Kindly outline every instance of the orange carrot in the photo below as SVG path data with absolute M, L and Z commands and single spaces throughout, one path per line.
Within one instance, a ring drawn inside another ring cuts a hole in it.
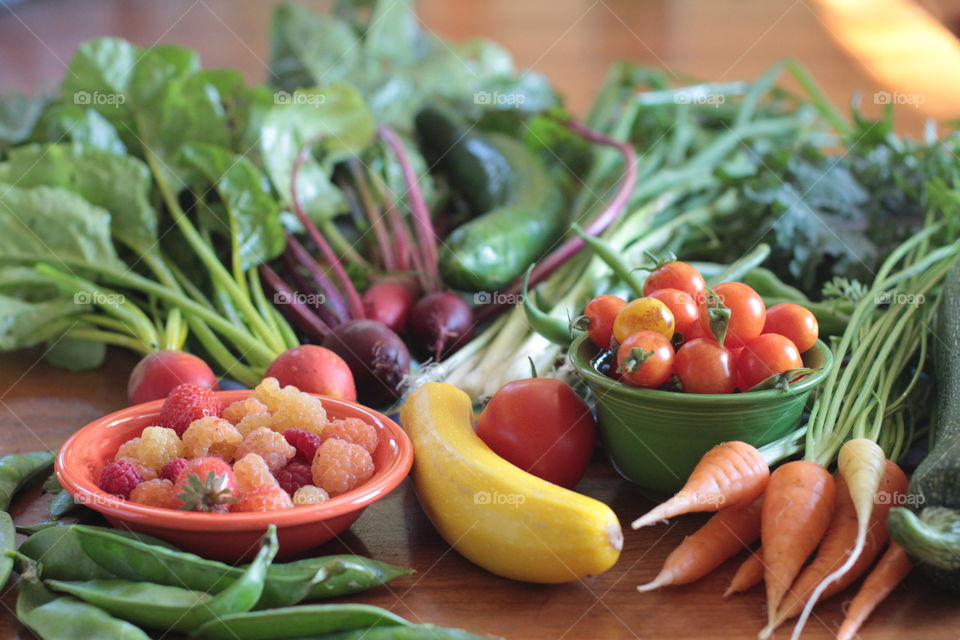
M 684 487 L 675 495 L 632 523 L 635 529 L 690 512 L 715 511 L 730 507 L 749 505 L 763 493 L 770 475 L 768 465 L 760 452 L 751 445 L 738 441 L 732 441 L 715 446 L 704 455 L 692 471 Z
M 715 514 L 697 531 L 683 540 L 667 557 L 660 572 L 651 582 L 637 587 L 638 591 L 645 592 L 665 586 L 691 583 L 708 574 L 730 557 L 759 538 L 762 501 L 762 496 L 749 505 L 722 510 Z
M 817 586 L 828 575 L 842 565 L 854 549 L 858 532 L 858 515 L 845 478 L 838 474 L 836 478 L 836 507 L 833 518 L 814 559 L 803 571 L 791 587 L 770 626 L 771 631 L 787 620 L 799 614 Z M 850 569 L 828 585 L 822 595 L 826 598 L 840 592 L 860 577 L 872 565 L 889 538 L 886 525 L 887 515 L 896 498 L 907 490 L 908 480 L 905 474 L 894 462 L 887 460 L 884 474 L 877 492 L 876 506 L 872 511 L 868 524 L 866 542 L 862 552 Z
M 740 566 L 735 574 L 723 596 L 725 597 L 748 590 L 762 582 L 765 570 L 762 555 L 762 546 L 753 552 Z
M 873 611 L 909 573 L 913 566 L 908 556 L 896 542 L 891 541 L 888 549 L 865 580 L 847 610 L 846 616 L 837 634 L 837 640 L 852 640 L 861 626 Z
M 812 551 L 817 547 L 832 518 L 836 498 L 834 479 L 824 467 L 809 461 L 801 460 L 787 463 L 776 469 L 771 475 L 765 495 L 761 519 L 761 533 L 767 601 L 768 620 L 773 621 L 784 595 Z

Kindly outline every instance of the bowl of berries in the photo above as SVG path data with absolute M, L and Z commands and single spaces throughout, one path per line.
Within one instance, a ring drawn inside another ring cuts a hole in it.
M 216 391 L 188 383 L 174 389 L 166 399 L 144 403 L 104 416 L 79 430 L 60 448 L 55 467 L 60 483 L 79 502 L 103 514 L 113 526 L 151 534 L 206 557 L 233 561 L 251 556 L 269 523 L 277 526 L 281 557 L 293 555 L 324 543 L 349 528 L 365 508 L 394 489 L 409 473 L 413 458 L 412 445 L 403 430 L 386 416 L 356 403 L 301 392 L 294 386 L 281 387 L 274 378 L 266 378 L 254 390 Z

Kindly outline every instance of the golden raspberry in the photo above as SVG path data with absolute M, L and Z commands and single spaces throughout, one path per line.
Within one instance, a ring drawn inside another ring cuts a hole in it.
M 363 446 L 372 456 L 378 445 L 379 439 L 376 427 L 357 418 L 347 418 L 331 421 L 324 429 L 321 435 L 322 440 L 337 438 Z
M 269 410 L 266 405 L 251 395 L 246 398 L 232 403 L 225 408 L 222 417 L 227 420 L 236 425 L 245 417 L 252 414 L 268 414 Z
M 168 480 L 162 479 L 151 479 L 138 484 L 132 491 L 130 495 L 130 501 L 150 506 L 172 509 L 178 509 L 182 503 L 177 497 L 177 491 L 175 485 Z
M 295 492 L 292 498 L 294 505 L 298 506 L 314 504 L 319 504 L 329 499 L 329 494 L 325 490 L 313 485 L 304 485 Z
M 227 421 L 219 417 L 209 416 L 192 422 L 182 436 L 184 457 L 193 458 L 197 457 L 216 456 L 220 457 L 227 462 L 231 462 L 234 458 L 237 446 L 244 440 L 238 429 Z
M 140 436 L 129 440 L 120 446 L 114 458 L 114 462 L 124 458 L 129 459 L 139 459 L 139 452 L 138 450 L 141 440 Z
M 280 432 L 290 428 L 298 428 L 319 434 L 328 421 L 326 412 L 320 399 L 307 393 L 300 392 L 296 387 L 291 385 L 281 388 L 275 378 L 267 377 L 256 388 L 252 396 L 267 406 L 272 418 L 269 426 L 274 430 Z
M 275 478 L 264 460 L 260 455 L 253 453 L 248 453 L 238 459 L 233 466 L 233 471 L 236 478 L 239 493 L 244 493 L 263 486 L 279 486 Z
M 374 464 L 370 453 L 361 446 L 338 439 L 329 439 L 318 448 L 311 467 L 312 475 L 315 485 L 327 491 L 330 496 L 335 496 L 346 492 L 358 486 L 372 476 L 374 471 Z
M 181 440 L 173 429 L 155 426 L 145 428 L 141 435 L 140 442 L 137 448 L 137 455 L 143 464 L 159 471 L 165 465 L 174 459 L 183 456 L 183 445 Z
M 246 415 L 236 426 L 239 432 L 245 437 L 255 430 L 261 428 L 266 428 L 271 429 L 274 419 L 269 413 L 255 413 Z
M 239 458 L 249 453 L 254 453 L 263 458 L 272 473 L 275 473 L 284 467 L 296 454 L 296 448 L 289 444 L 282 434 L 267 428 L 258 428 L 247 435 L 237 449 L 235 455 Z

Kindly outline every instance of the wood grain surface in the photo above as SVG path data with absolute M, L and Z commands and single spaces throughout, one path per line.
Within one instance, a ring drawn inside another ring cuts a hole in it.
M 527 585 L 495 577 L 470 564 L 445 544 L 425 517 L 408 482 L 400 488 L 370 508 L 342 539 L 318 549 L 318 553 L 356 552 L 417 569 L 416 575 L 349 600 L 381 605 L 413 620 L 460 627 L 516 639 L 753 638 L 763 623 L 763 600 L 757 590 L 725 601 L 721 595 L 737 564 L 733 560 L 697 584 L 639 595 L 634 586 L 651 579 L 670 550 L 705 519 L 696 516 L 626 534 L 626 546 L 619 562 L 611 571 L 590 580 L 559 586 Z M 489 36 L 509 47 L 520 65 L 533 67 L 547 74 L 565 94 L 571 107 L 582 113 L 612 60 L 625 59 L 664 66 L 677 74 L 713 80 L 749 79 L 788 54 L 806 64 L 838 104 L 847 104 L 857 91 L 866 96 L 885 87 L 827 31 L 814 5 L 805 1 L 731 0 L 597 0 L 425 0 L 419 3 L 422 20 L 428 27 L 450 38 Z M 57 85 L 73 49 L 81 40 L 98 35 L 121 35 L 143 45 L 172 41 L 199 49 L 206 65 L 240 67 L 251 81 L 265 78 L 268 19 L 272 2 L 242 0 L 35 0 L 10 7 L 0 1 L 0 90 L 37 91 Z M 135 360 L 128 353 L 112 352 L 106 366 L 95 372 L 69 373 L 40 362 L 38 351 L 0 355 L 0 454 L 58 447 L 69 434 L 92 419 L 125 406 L 125 380 Z M 860 634 L 868 639 L 959 638 L 960 614 L 955 601 L 912 576 L 878 610 Z M 578 489 L 611 505 L 625 525 L 652 505 L 598 457 Z M 804 638 L 832 638 L 850 592 L 819 606 Z M 12 511 L 20 524 L 45 520 L 46 501 L 34 488 L 15 503 Z M 0 601 L 0 638 L 30 638 L 11 613 L 16 589 L 10 586 Z M 917 132 L 925 117 L 922 107 L 900 109 L 899 129 Z M 866 112 L 878 112 L 867 100 Z

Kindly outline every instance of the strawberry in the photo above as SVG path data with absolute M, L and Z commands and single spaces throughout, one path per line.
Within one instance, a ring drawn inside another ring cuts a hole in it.
M 160 426 L 172 429 L 181 437 L 192 422 L 201 418 L 211 416 L 219 417 L 222 413 L 224 407 L 214 391 L 206 387 L 190 383 L 185 383 L 174 388 L 166 398 L 161 408 L 158 422 Z
M 230 510 L 234 512 L 246 512 L 271 511 L 292 508 L 294 505 L 290 496 L 285 490 L 276 485 L 265 485 L 243 493 L 237 501 L 230 506 Z
M 238 494 L 236 478 L 229 464 L 216 457 L 203 457 L 189 460 L 179 473 L 176 480 L 177 497 L 182 504 L 180 510 L 215 512 L 226 512 L 230 504 L 234 503 Z

